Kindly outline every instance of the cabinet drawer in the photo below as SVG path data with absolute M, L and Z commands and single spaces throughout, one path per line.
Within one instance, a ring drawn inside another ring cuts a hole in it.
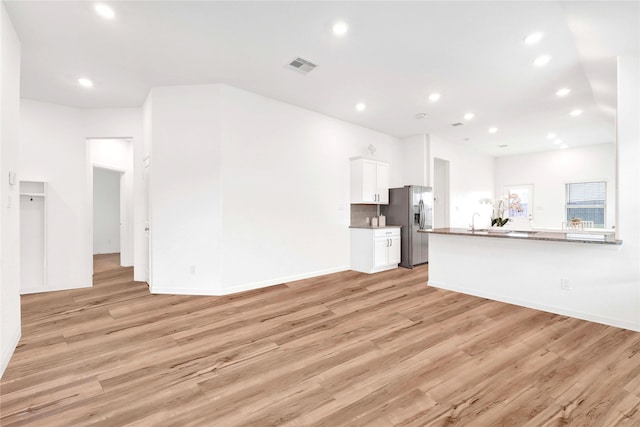
M 400 228 L 381 228 L 383 229 L 378 229 L 374 230 L 374 236 L 375 238 L 384 237 L 388 237 L 399 236 L 400 234 Z

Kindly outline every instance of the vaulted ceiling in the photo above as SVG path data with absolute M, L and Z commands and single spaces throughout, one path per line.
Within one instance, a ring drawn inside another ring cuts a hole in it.
M 77 107 L 140 107 L 152 86 L 224 83 L 399 137 L 432 132 L 454 143 L 477 148 L 495 156 L 559 148 L 556 139 L 569 146 L 615 142 L 614 124 L 616 100 L 616 55 L 639 55 L 639 10 L 637 1 L 537 2 L 476 1 L 352 2 L 195 2 L 185 1 L 103 2 L 115 11 L 114 19 L 105 19 L 94 12 L 95 2 L 4 1 L 22 44 L 22 97 Z M 318 65 L 306 75 L 291 69 L 287 64 L 299 56 Z M 340 20 L 348 25 L 347 33 L 340 38 L 332 32 L 332 25 Z M 528 46 L 523 38 L 536 31 L 545 34 L 539 42 Z M 95 85 L 88 90 L 78 85 L 78 77 L 89 77 Z M 551 57 L 546 66 L 533 66 L 534 59 L 544 55 Z M 572 89 L 564 98 L 556 95 L 558 88 Z M 434 92 L 442 95 L 435 103 L 427 98 Z M 576 118 L 568 114 L 577 108 L 584 112 Z M 354 108 L 359 101 L 367 105 L 362 112 Z M 462 118 L 468 111 L 475 114 L 472 120 Z

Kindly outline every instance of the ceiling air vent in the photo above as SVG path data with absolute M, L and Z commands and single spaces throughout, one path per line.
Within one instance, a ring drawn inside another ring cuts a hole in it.
M 317 65 L 307 60 L 298 57 L 289 63 L 289 66 L 294 69 L 304 74 L 306 74 L 315 68 Z
M 457 126 L 461 126 L 464 124 L 460 122 L 455 122 L 457 123 L 453 123 L 450 125 L 455 127 Z

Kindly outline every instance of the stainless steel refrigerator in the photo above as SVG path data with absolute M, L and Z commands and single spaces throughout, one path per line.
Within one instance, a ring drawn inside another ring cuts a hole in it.
M 428 262 L 428 233 L 421 233 L 417 230 L 428 230 L 433 228 L 433 193 L 431 187 L 417 186 L 407 186 L 400 188 L 393 188 L 389 190 L 389 205 L 381 205 L 381 213 L 385 215 L 387 224 L 401 226 L 401 266 L 408 268 Z

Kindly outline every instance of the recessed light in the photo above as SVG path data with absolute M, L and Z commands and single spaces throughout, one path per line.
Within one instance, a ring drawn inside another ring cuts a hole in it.
M 536 32 L 529 35 L 524 39 L 524 43 L 528 45 L 532 45 L 538 42 L 543 38 L 544 34 L 545 33 L 540 32 Z
M 332 28 L 333 33 L 337 36 L 341 36 L 345 35 L 348 31 L 348 25 L 344 22 L 340 21 L 335 23 Z
M 583 111 L 579 109 L 576 109 L 570 112 L 571 117 L 572 116 L 575 117 L 580 116 L 583 112 Z
M 495 127 L 490 127 L 488 130 L 489 133 L 493 133 L 492 134 L 497 132 L 499 130 Z
M 554 139 L 556 138 L 556 134 L 554 133 L 549 133 L 547 136 L 548 139 Z
M 86 88 L 88 88 L 93 87 L 93 83 L 90 79 L 84 78 L 79 78 L 77 83 Z
M 433 93 L 429 95 L 429 100 L 433 102 L 435 102 L 439 100 L 441 96 L 439 93 Z
M 115 17 L 115 14 L 113 10 L 108 6 L 104 4 L 98 4 L 96 5 L 95 6 L 95 11 L 101 16 L 108 19 L 111 19 Z
M 423 119 L 427 117 L 426 113 L 417 113 L 416 115 L 415 113 L 415 118 L 418 119 Z
M 535 59 L 533 63 L 534 65 L 540 67 L 545 65 L 550 61 L 551 57 L 546 55 L 542 56 L 541 56 Z
M 560 145 L 564 142 L 562 140 L 558 139 L 557 138 L 554 142 L 554 144 L 559 145 Z
M 562 97 L 563 97 L 570 93 L 571 90 L 568 88 L 561 88 L 563 89 L 559 89 L 556 93 L 557 96 Z
M 567 149 L 568 147 L 568 145 L 566 144 L 561 145 L 559 148 L 562 149 Z
M 364 111 L 366 108 L 366 104 L 362 103 L 358 103 L 355 105 L 355 109 L 358 111 Z
M 474 113 L 467 113 L 463 115 L 465 120 L 470 120 L 474 118 Z

